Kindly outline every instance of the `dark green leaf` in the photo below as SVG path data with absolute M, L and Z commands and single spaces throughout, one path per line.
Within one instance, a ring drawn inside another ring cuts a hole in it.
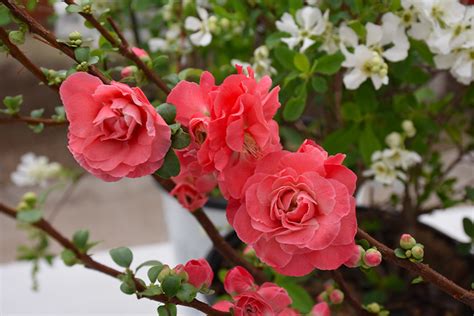
M 162 166 L 156 173 L 159 176 L 166 179 L 178 175 L 180 171 L 180 164 L 178 159 L 173 149 L 170 149 L 166 155 Z
M 291 121 L 289 122 L 295 121 L 300 118 L 300 117 L 303 113 L 305 109 L 305 100 L 303 100 L 299 98 L 293 98 L 288 101 L 283 110 L 283 118 L 287 121 Z
M 400 248 L 396 248 L 394 251 L 394 252 L 396 256 L 397 257 L 402 259 L 406 259 L 405 250 L 404 250 Z
M 188 283 L 184 283 L 186 284 L 182 284 L 181 288 L 179 290 L 176 295 L 178 299 L 184 302 L 191 302 L 196 296 L 198 291 L 195 287 Z
M 176 316 L 177 314 L 177 309 L 175 304 L 171 304 L 169 303 L 165 305 L 163 305 L 158 307 L 157 311 L 159 316 Z
M 42 211 L 37 209 L 29 209 L 31 210 L 26 210 L 18 211 L 17 214 L 17 218 L 19 221 L 31 224 L 38 222 L 42 217 Z
M 11 21 L 11 20 L 8 8 L 6 6 L 2 5 L 0 5 L 0 26 L 4 26 L 10 23 Z
M 168 66 L 169 64 L 169 57 L 166 55 L 161 55 L 153 59 L 153 68 L 158 71 L 162 69 L 164 66 Z
M 180 129 L 173 135 L 172 140 L 172 147 L 176 149 L 182 149 L 190 145 L 190 135 L 182 130 L 183 129 Z
M 310 64 L 308 59 L 306 55 L 302 53 L 296 53 L 293 58 L 293 62 L 296 68 L 301 71 L 301 72 L 306 73 L 310 70 Z
M 72 251 L 68 249 L 64 249 L 61 253 L 61 258 L 65 265 L 68 266 L 72 266 L 77 263 L 77 259 L 76 256 L 73 251 Z
M 316 72 L 321 73 L 326 75 L 330 75 L 334 74 L 339 71 L 341 65 L 344 60 L 344 56 L 340 53 L 337 53 L 333 55 L 326 55 L 320 58 L 317 63 L 315 69 Z
M 87 230 L 80 230 L 76 232 L 75 232 L 73 236 L 73 242 L 76 247 L 82 250 L 83 249 L 87 246 L 87 244 L 89 237 L 89 231 Z
M 160 261 L 156 260 L 149 260 L 140 264 L 135 270 L 137 272 L 142 268 L 147 266 L 151 266 L 162 265 L 162 263 Z
M 359 140 L 359 149 L 366 165 L 370 165 L 372 153 L 381 148 L 381 145 L 371 126 L 367 123 L 361 134 Z
M 115 248 L 110 250 L 109 253 L 113 260 L 116 264 L 122 267 L 129 268 L 133 260 L 133 255 L 132 251 L 128 248 L 124 247 L 118 247 L 120 248 Z
M 312 86 L 315 91 L 319 93 L 324 94 L 328 89 L 328 87 L 326 79 L 323 77 L 318 76 L 314 76 L 311 81 Z
M 289 70 L 294 69 L 294 65 L 293 60 L 295 53 L 294 51 L 285 46 L 279 46 L 274 50 L 275 56 L 278 62 L 284 67 Z
M 178 292 L 180 288 L 181 284 L 181 279 L 179 276 L 175 275 L 168 275 L 163 281 L 161 285 L 163 291 L 166 295 L 170 297 L 174 297 Z
M 74 52 L 75 58 L 79 63 L 84 62 L 88 62 L 90 57 L 90 48 L 86 47 L 78 47 L 80 48 L 76 48 Z
M 342 104 L 342 109 L 341 113 L 344 120 L 346 121 L 350 121 L 359 122 L 362 120 L 362 116 L 358 105 L 352 102 L 347 102 Z
M 156 109 L 156 110 L 160 116 L 164 119 L 167 124 L 172 124 L 175 122 L 176 114 L 176 107 L 173 105 L 168 103 L 164 103 L 159 105 Z
M 472 239 L 474 239 L 474 223 L 470 218 L 466 217 L 464 218 L 463 219 L 463 224 L 464 232 Z
M 149 279 L 151 283 L 155 283 L 157 279 L 159 274 L 162 270 L 163 268 L 163 264 L 161 263 L 159 263 L 150 268 L 147 273 Z
M 145 296 L 153 296 L 162 294 L 162 291 L 160 286 L 158 285 L 151 285 L 144 290 L 145 291 L 140 292 L 140 295 Z
M 124 293 L 128 295 L 133 295 L 135 292 L 135 287 L 128 282 L 122 282 L 120 286 L 120 290 Z
M 314 304 L 314 302 L 312 298 L 305 289 L 301 286 L 295 283 L 291 282 L 287 282 L 278 284 L 286 289 L 288 293 L 292 300 L 292 307 L 296 309 L 305 314 L 310 312 Z

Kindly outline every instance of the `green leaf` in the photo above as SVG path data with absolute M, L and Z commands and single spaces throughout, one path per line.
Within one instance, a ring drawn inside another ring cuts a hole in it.
M 342 116 L 345 121 L 349 121 L 360 122 L 362 119 L 362 115 L 360 111 L 360 109 L 358 105 L 352 102 L 347 102 L 342 104 L 342 107 L 341 112 Z
M 73 4 L 66 6 L 66 11 L 69 13 L 77 13 L 82 12 L 82 7 L 78 5 L 74 4 Z
M 89 65 L 93 65 L 98 63 L 100 59 L 99 56 L 91 56 L 88 61 L 87 61 Z
M 161 286 L 152 284 L 143 291 L 139 293 L 142 296 L 146 296 L 148 297 L 162 294 Z
M 298 310 L 302 313 L 305 314 L 310 312 L 314 304 L 314 302 L 312 298 L 305 289 L 301 286 L 293 282 L 286 282 L 278 284 L 279 285 L 286 289 L 288 293 L 292 300 L 292 307 Z
M 167 124 L 172 124 L 175 122 L 176 114 L 176 107 L 173 105 L 168 103 L 164 103 L 159 105 L 156 109 L 156 110 L 160 116 L 164 119 Z
M 278 62 L 285 68 L 291 70 L 295 68 L 293 61 L 293 60 L 295 53 L 292 49 L 291 51 L 287 46 L 279 46 L 274 50 L 275 56 Z
M 184 283 L 186 284 L 182 284 L 181 288 L 179 290 L 176 295 L 176 297 L 180 300 L 184 302 L 189 302 L 193 301 L 196 296 L 198 291 L 195 287 L 188 283 Z
M 3 99 L 3 103 L 7 109 L 8 110 L 7 113 L 11 115 L 15 114 L 19 112 L 22 104 L 23 102 L 23 96 L 21 95 L 18 95 L 14 96 L 7 96 Z
M 178 292 L 180 288 L 181 284 L 181 279 L 179 276 L 175 275 L 168 275 L 163 281 L 161 285 L 162 288 L 165 294 L 170 297 L 175 297 Z
M 152 60 L 154 61 L 151 63 L 153 64 L 153 68 L 158 71 L 165 67 L 169 65 L 169 57 L 166 55 L 161 55 Z
M 191 77 L 194 77 L 199 78 L 203 71 L 202 69 L 192 68 L 186 68 L 179 73 L 178 76 L 180 80 L 185 80 Z
M 341 67 L 341 65 L 344 60 L 344 56 L 340 53 L 335 53 L 337 54 L 330 55 L 326 55 L 320 58 L 317 63 L 315 67 L 315 72 L 320 73 L 327 75 L 331 75 L 337 73 Z
M 169 126 L 171 130 L 171 134 L 173 135 L 177 133 L 175 132 L 178 132 L 181 127 L 181 124 L 179 123 L 173 123 L 175 124 L 170 124 Z
M 295 121 L 300 118 L 300 117 L 303 113 L 305 109 L 305 100 L 303 100 L 299 98 L 293 98 L 288 101 L 283 110 L 283 117 L 285 120 L 290 122 Z
M 77 259 L 75 253 L 72 251 L 68 249 L 64 249 L 61 253 L 61 255 L 60 255 L 62 260 L 66 266 L 72 266 L 77 263 Z
M 405 250 L 404 250 L 400 248 L 396 248 L 394 251 L 394 252 L 396 256 L 397 257 L 402 259 L 406 259 Z
M 168 304 L 163 305 L 158 307 L 157 311 L 159 316 L 176 316 L 177 314 L 177 309 L 175 304 L 168 303 Z
M 151 283 L 155 283 L 157 279 L 159 274 L 162 270 L 163 268 L 163 264 L 161 263 L 159 263 L 150 268 L 147 273 L 149 279 Z
M 7 7 L 3 5 L 0 5 L 0 26 L 4 26 L 10 23 L 11 21 L 10 15 L 9 11 Z
M 13 31 L 10 31 L 9 34 L 9 39 L 12 43 L 16 45 L 20 45 L 24 44 L 25 40 L 25 33 L 21 31 L 17 30 Z
M 308 59 L 306 55 L 302 53 L 296 53 L 293 58 L 293 62 L 296 68 L 302 72 L 305 73 L 309 72 L 310 68 L 310 64 Z
M 128 248 L 124 247 L 118 247 L 120 248 L 115 248 L 110 250 L 109 253 L 115 263 L 120 266 L 126 268 L 130 267 L 131 264 L 133 260 L 133 255 L 132 251 Z
M 472 239 L 474 239 L 474 223 L 470 218 L 466 217 L 464 218 L 463 219 L 463 228 L 465 233 Z
M 170 149 L 166 155 L 162 166 L 156 173 L 159 176 L 165 179 L 178 175 L 180 171 L 180 164 L 178 159 L 173 149 Z
M 44 129 L 44 125 L 43 123 L 39 123 L 39 124 L 32 125 L 28 125 L 31 130 L 35 133 L 41 133 Z
M 133 295 L 134 294 L 136 290 L 134 286 L 132 286 L 129 282 L 123 281 L 120 286 L 120 290 L 125 294 L 129 295 Z
M 172 140 L 172 147 L 176 149 L 182 149 L 190 145 L 190 135 L 182 130 L 183 129 L 180 129 L 173 135 Z
M 16 216 L 19 221 L 26 223 L 32 224 L 38 222 L 42 217 L 42 211 L 37 209 L 29 209 L 31 210 L 26 210 L 18 211 Z
M 80 230 L 76 232 L 75 232 L 73 236 L 73 244 L 78 248 L 81 250 L 85 249 L 85 246 L 86 248 L 89 237 L 89 231 L 87 230 Z
M 372 153 L 381 148 L 381 145 L 370 124 L 366 124 L 366 125 L 359 137 L 359 149 L 366 165 L 370 165 Z
M 42 117 L 42 116 L 44 112 L 44 108 L 39 108 L 41 109 L 37 109 L 30 112 L 30 116 L 34 118 L 38 118 Z
M 74 53 L 76 61 L 80 63 L 83 62 L 88 62 L 90 57 L 90 48 L 86 47 L 80 47 L 75 49 Z
M 135 272 L 137 272 L 142 268 L 147 266 L 151 266 L 162 265 L 162 263 L 160 261 L 156 260 L 149 260 L 140 264 L 135 270 Z
M 312 86 L 315 91 L 319 93 L 324 94 L 328 89 L 328 85 L 326 79 L 323 77 L 318 76 L 314 76 L 311 81 Z
M 412 280 L 411 283 L 412 284 L 418 284 L 424 281 L 424 279 L 420 276 L 418 276 Z
M 363 113 L 372 113 L 377 109 L 378 103 L 376 96 L 375 91 L 373 87 L 370 83 L 365 83 L 362 85 L 356 90 L 355 95 L 355 100 L 357 104 L 357 106 L 361 109 Z

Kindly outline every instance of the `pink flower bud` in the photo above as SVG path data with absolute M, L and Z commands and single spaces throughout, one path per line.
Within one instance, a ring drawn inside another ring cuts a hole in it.
M 329 306 L 326 302 L 322 302 L 315 305 L 314 306 L 311 311 L 309 315 L 312 316 L 330 316 L 330 310 Z
M 227 293 L 233 296 L 237 294 L 240 294 L 247 291 L 252 291 L 257 289 L 257 285 L 256 285 L 253 277 L 247 270 L 240 266 L 238 266 L 228 271 L 224 281 L 224 287 Z
M 412 255 L 414 259 L 421 260 L 423 258 L 424 254 L 424 250 L 423 245 L 419 244 L 416 244 L 411 250 Z
M 329 302 L 329 296 L 327 291 L 325 291 L 321 292 L 317 297 L 316 300 L 319 302 Z
M 362 258 L 364 257 L 365 251 L 363 247 L 359 245 L 355 245 L 354 247 L 353 254 L 348 260 L 348 261 L 343 264 L 348 267 L 353 268 L 359 267 L 362 263 Z
M 416 240 L 409 234 L 403 234 L 400 239 L 400 247 L 406 250 L 410 249 L 415 246 L 416 242 Z
M 149 54 L 144 50 L 137 47 L 133 47 L 132 50 L 135 55 L 139 57 L 142 61 L 146 61 L 150 60 Z
M 214 275 L 212 269 L 209 264 L 205 259 L 194 259 L 189 261 L 185 264 L 183 269 L 187 273 L 189 278 L 188 283 L 189 283 L 198 289 L 205 288 L 209 288 L 212 283 L 213 277 Z
M 341 290 L 337 289 L 335 289 L 330 293 L 329 298 L 331 302 L 331 303 L 336 304 L 340 304 L 343 302 L 344 298 L 344 294 Z
M 130 77 L 134 75 L 134 74 L 137 70 L 136 66 L 125 66 L 121 71 L 121 77 L 124 78 Z
M 364 264 L 368 266 L 369 267 L 373 267 L 377 266 L 381 263 L 382 259 L 382 256 L 380 252 L 375 248 L 371 248 L 366 251 L 364 256 L 363 258 Z

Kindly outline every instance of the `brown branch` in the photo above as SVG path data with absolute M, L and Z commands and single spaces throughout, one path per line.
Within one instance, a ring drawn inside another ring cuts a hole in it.
M 14 0 L 0 0 L 0 2 L 4 4 L 16 18 L 27 24 L 30 31 L 44 39 L 50 46 L 57 49 L 74 60 L 79 63 L 75 58 L 74 49 L 73 49 L 64 43 L 58 42 L 56 36 L 51 32 L 45 28 L 34 18 L 24 9 L 19 6 L 15 4 Z M 96 67 L 90 64 L 88 71 L 91 74 L 98 77 L 105 83 L 109 83 L 111 81 Z
M 53 119 L 43 118 L 35 118 L 27 116 L 14 116 L 10 117 L 0 117 L 0 124 L 7 124 L 23 122 L 32 125 L 43 124 L 47 126 L 57 126 L 66 125 L 68 121 L 57 121 Z
M 47 86 L 56 91 L 60 88 L 56 85 L 50 85 L 47 78 L 40 68 L 35 65 L 15 44 L 10 41 L 9 36 L 6 30 L 0 27 L 0 41 L 7 47 L 9 52 L 11 56 L 19 62 L 35 76 L 42 82 Z
M 258 283 L 261 284 L 268 281 L 264 274 L 259 270 L 254 267 L 251 263 L 247 261 L 234 250 L 224 239 L 220 234 L 214 225 L 207 216 L 201 208 L 190 213 L 197 219 L 197 220 L 205 231 L 213 243 L 214 246 L 219 253 L 226 258 L 230 260 L 233 264 L 242 266 L 250 272 L 255 278 Z
M 376 247 L 381 253 L 384 259 L 405 269 L 412 272 L 416 275 L 420 276 L 426 281 L 431 283 L 457 300 L 473 308 L 474 308 L 474 291 L 470 291 L 463 288 L 451 281 L 431 268 L 426 264 L 412 262 L 406 259 L 401 259 L 396 256 L 393 250 L 377 240 L 361 229 L 359 227 L 357 234 L 357 238 L 365 239 L 372 245 Z
M 71 250 L 84 265 L 86 268 L 100 272 L 115 278 L 117 278 L 124 273 L 121 272 L 94 260 L 90 255 L 80 252 L 73 243 L 56 230 L 48 221 L 42 219 L 31 225 L 43 231 L 62 246 L 67 249 Z M 164 303 L 171 303 L 184 306 L 191 307 L 209 315 L 224 316 L 230 315 L 230 313 L 222 312 L 214 309 L 203 302 L 196 299 L 189 303 L 183 302 L 175 298 L 170 298 L 164 295 L 155 295 L 157 296 L 147 297 L 148 299 Z M 15 219 L 17 211 L 14 209 L 0 202 L 0 211 L 10 217 Z M 138 292 L 144 291 L 145 287 L 135 278 L 135 285 Z
M 339 286 L 345 295 L 345 297 L 349 303 L 353 308 L 355 311 L 357 315 L 362 316 L 370 315 L 367 311 L 362 308 L 362 305 L 356 297 L 352 290 L 346 283 L 340 271 L 336 270 L 332 270 L 331 273 L 333 278 Z
M 164 81 L 151 69 L 134 53 L 120 30 L 114 21 L 109 17 L 108 20 L 114 30 L 117 34 L 120 40 L 119 40 L 100 23 L 92 14 L 82 12 L 78 13 L 83 17 L 92 25 L 98 30 L 101 35 L 115 47 L 119 49 L 119 51 L 122 55 L 135 63 L 139 69 L 141 69 L 149 80 L 156 84 L 157 87 L 162 90 L 165 94 L 169 94 L 170 90 Z M 74 0 L 64 0 L 68 5 L 76 4 Z

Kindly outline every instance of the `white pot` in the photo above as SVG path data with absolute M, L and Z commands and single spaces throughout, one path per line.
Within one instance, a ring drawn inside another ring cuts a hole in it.
M 200 258 L 205 258 L 213 246 L 209 238 L 191 213 L 180 205 L 177 200 L 166 192 L 162 190 L 162 203 L 167 225 L 169 239 L 174 248 L 178 262 L 183 263 L 191 259 Z M 226 218 L 226 214 L 224 209 L 213 208 L 209 207 L 204 207 L 204 211 L 223 236 L 231 230 Z

